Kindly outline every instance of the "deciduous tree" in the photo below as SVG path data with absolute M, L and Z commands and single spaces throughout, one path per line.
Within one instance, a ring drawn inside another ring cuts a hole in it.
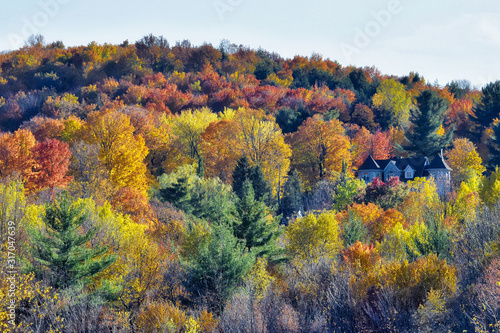
M 35 164 L 34 173 L 30 182 L 29 187 L 39 190 L 48 187 L 51 193 L 51 196 L 54 196 L 56 187 L 67 185 L 71 179 L 67 174 L 69 169 L 71 153 L 68 144 L 55 139 L 48 139 L 43 142 L 38 143 L 33 149 L 33 153 L 35 160 Z
M 148 149 L 142 136 L 138 135 L 134 135 L 134 128 L 130 123 L 130 118 L 126 115 L 122 113 L 114 111 L 108 112 L 98 112 L 90 114 L 85 125 L 86 141 L 99 146 L 99 157 L 109 174 L 109 178 L 114 186 L 118 188 L 128 187 L 137 189 L 142 191 L 146 191 L 148 186 L 147 169 L 144 160 L 148 153 Z
M 343 160 L 349 165 L 351 164 L 350 144 L 349 140 L 344 134 L 344 130 L 341 123 L 337 120 L 324 121 L 319 114 L 313 117 L 308 119 L 300 126 L 298 131 L 292 135 L 293 161 L 297 168 L 306 178 L 309 186 L 326 177 L 334 178 L 335 173 L 341 173 Z

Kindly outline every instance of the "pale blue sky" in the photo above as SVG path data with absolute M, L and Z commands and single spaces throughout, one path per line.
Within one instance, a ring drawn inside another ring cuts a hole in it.
M 130 0 L 17 0 L 4 2 L 0 16 L 0 50 L 17 49 L 31 32 L 43 34 L 48 42 L 62 40 L 67 46 L 86 45 L 93 40 L 99 43 L 120 43 L 126 39 L 133 42 L 150 33 L 166 37 L 171 44 L 187 38 L 196 46 L 205 41 L 217 46 L 223 38 L 235 43 L 277 52 L 286 58 L 298 54 L 308 56 L 315 52 L 345 65 L 375 66 L 385 74 L 405 75 L 412 71 L 419 72 L 430 82 L 438 80 L 441 85 L 455 79 L 466 79 L 477 85 L 500 79 L 500 0 L 358 0 L 354 1 L 326 0 L 187 0 L 183 1 L 157 0 L 134 1 Z

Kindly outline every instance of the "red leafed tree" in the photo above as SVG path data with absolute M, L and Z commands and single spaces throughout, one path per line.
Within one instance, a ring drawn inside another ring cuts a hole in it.
M 372 156 L 376 159 L 388 159 L 393 157 L 392 150 L 393 152 L 393 146 L 390 141 L 390 134 L 387 130 L 386 132 L 378 132 L 372 136 Z
M 55 188 L 59 186 L 64 186 L 68 184 L 71 179 L 66 175 L 69 167 L 71 154 L 68 144 L 55 139 L 48 139 L 43 142 L 37 143 L 33 150 L 36 164 L 33 179 L 30 184 L 33 189 L 38 190 L 48 187 L 50 189 L 51 197 L 53 197 Z

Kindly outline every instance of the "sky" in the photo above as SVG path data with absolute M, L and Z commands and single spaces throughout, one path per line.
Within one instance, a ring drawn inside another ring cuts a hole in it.
M 260 47 L 271 52 L 276 52 L 287 59 L 295 55 L 310 56 L 315 53 L 339 62 L 343 66 L 353 65 L 358 67 L 375 66 L 385 75 L 406 75 L 411 72 L 417 72 L 429 82 L 444 85 L 453 80 L 468 80 L 476 88 L 500 79 L 500 0 L 324 0 L 186 0 L 182 1 L 164 0 L 16 0 L 4 2 L 0 16 L 0 51 L 21 48 L 30 34 L 42 34 L 47 42 L 62 40 L 66 46 L 86 45 L 91 42 L 119 44 L 125 40 L 133 42 L 150 33 L 164 36 L 171 45 L 188 38 L 195 46 L 207 42 L 217 46 L 224 39 L 256 49 Z

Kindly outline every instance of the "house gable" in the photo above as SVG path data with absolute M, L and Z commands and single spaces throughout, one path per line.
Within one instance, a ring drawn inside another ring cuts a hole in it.
M 386 181 L 393 177 L 400 177 L 401 175 L 401 170 L 396 166 L 396 162 L 394 161 L 390 161 L 384 169 L 383 171 L 384 179 L 382 180 Z
M 375 160 L 371 155 L 367 158 L 357 172 L 357 177 L 364 180 L 368 183 L 377 177 L 383 181 L 387 181 L 392 177 L 397 176 L 400 180 L 404 182 L 415 179 L 417 177 L 430 177 L 434 178 L 438 189 L 438 193 L 442 196 L 446 195 L 450 190 L 451 169 L 443 158 L 443 155 L 437 154 L 431 161 L 426 157 L 402 158 L 398 158 L 382 160 Z

